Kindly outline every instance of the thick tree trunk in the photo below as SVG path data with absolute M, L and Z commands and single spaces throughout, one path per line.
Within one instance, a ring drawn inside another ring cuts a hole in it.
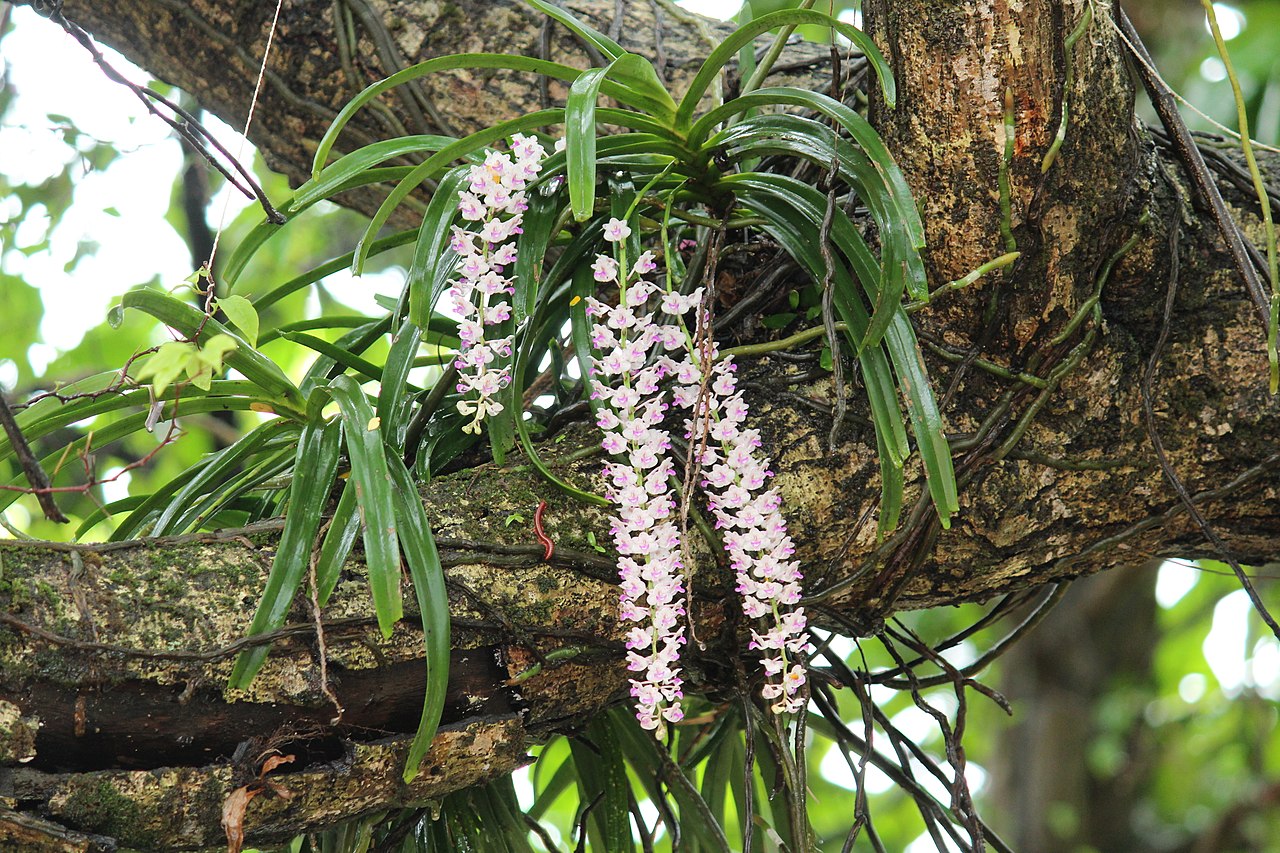
M 869 631 L 895 609 L 971 601 L 1050 580 L 1206 551 L 1156 464 L 1141 413 L 1140 378 L 1158 332 L 1169 269 L 1169 228 L 1178 229 L 1181 284 L 1156 385 L 1156 417 L 1172 466 L 1239 560 L 1264 563 L 1280 551 L 1274 420 L 1280 408 L 1267 394 L 1262 329 L 1209 224 L 1180 200 L 1187 192 L 1170 157 L 1135 127 L 1119 43 L 1105 8 L 1075 48 L 1069 125 L 1057 163 L 1040 173 L 1062 111 L 1065 38 L 1088 2 L 968 3 L 867 2 L 868 24 L 894 65 L 903 95 L 895 111 L 873 103 L 875 116 L 912 182 L 926 219 L 935 285 L 1003 252 L 1010 236 L 1023 254 L 1014 268 L 915 316 L 946 408 L 964 492 L 951 531 L 939 531 L 915 481 L 903 533 L 878 548 L 871 516 L 879 493 L 874 435 L 854 410 L 840 447 L 828 453 L 832 385 L 768 356 L 745 363 L 741 375 L 775 465 L 818 623 L 841 631 Z M 388 642 L 370 625 L 358 559 L 327 612 L 322 642 L 302 601 L 252 691 L 233 694 L 224 687 L 234 645 L 246 630 L 276 538 L 272 528 L 110 547 L 0 543 L 0 809 L 0 840 L 28 838 L 37 816 L 73 831 L 42 849 L 95 850 L 93 834 L 151 850 L 216 845 L 220 803 L 233 788 L 252 780 L 252 759 L 268 744 L 299 757 L 278 780 L 294 798 L 255 798 L 247 813 L 251 839 L 265 841 L 431 797 L 511 771 L 538 737 L 574 729 L 625 691 L 611 561 L 590 545 L 606 539 L 606 518 L 551 494 L 531 471 L 482 466 L 433 482 L 424 497 L 446 559 L 455 630 L 449 709 L 422 775 L 409 786 L 396 781 L 422 695 L 421 639 L 409 618 Z M 255 137 L 273 164 L 296 179 L 307 174 L 313 144 L 342 101 L 397 63 L 464 50 L 540 52 L 542 21 L 516 3 L 344 0 L 286 5 Z M 66 2 L 64 13 L 231 121 L 243 120 L 272 4 Z M 347 139 L 351 146 L 392 132 L 472 128 L 538 104 L 537 82 L 456 73 L 368 113 Z M 656 59 L 672 84 L 688 75 L 718 30 L 659 2 L 630 2 L 621 26 L 624 44 Z M 705 554 L 696 570 L 695 633 L 710 645 L 689 664 L 696 690 L 733 691 L 734 619 L 722 570 Z M 1093 294 L 1104 264 L 1130 236 L 1137 238 L 1101 290 L 1102 323 L 1067 324 Z M 548 564 L 524 519 L 544 497 L 556 553 Z M 595 0 L 571 5 L 608 30 L 614 3 Z M 550 56 L 585 65 L 587 57 L 557 29 Z M 511 680 L 560 647 L 579 651 L 517 683 Z M 824 51 L 806 48 L 795 72 L 809 85 L 821 85 L 811 62 Z M 592 443 L 588 431 L 574 429 L 558 452 Z M 590 483 L 590 465 L 562 465 L 563 476 Z M 1004 157 L 1006 91 L 1012 117 L 1011 154 Z M 319 675 L 322 654 L 341 721 Z M 1250 228 L 1257 223 L 1247 199 L 1236 211 Z M 975 345 L 982 356 L 962 369 L 955 364 Z M 1008 175 L 1008 217 L 1001 207 L 1001 174 Z

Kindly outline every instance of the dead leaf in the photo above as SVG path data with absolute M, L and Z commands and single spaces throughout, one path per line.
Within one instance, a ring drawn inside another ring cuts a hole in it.
M 242 786 L 231 793 L 224 802 L 221 822 L 227 837 L 228 853 L 241 853 L 244 843 L 244 827 L 243 822 L 248 803 L 261 791 L 255 787 L 252 791 L 249 786 Z
M 266 758 L 259 773 L 259 779 L 269 773 L 277 767 L 281 765 L 293 762 L 295 759 L 295 755 L 273 755 Z

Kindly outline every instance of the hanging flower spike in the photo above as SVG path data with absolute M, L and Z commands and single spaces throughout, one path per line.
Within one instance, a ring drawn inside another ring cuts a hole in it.
M 494 370 L 491 365 L 499 358 L 511 356 L 512 337 L 488 340 L 484 330 L 511 317 L 511 307 L 504 297 L 514 293 L 513 280 L 502 273 L 516 261 L 516 246 L 506 241 L 521 233 L 522 214 L 527 208 L 524 189 L 540 172 L 545 151 L 535 138 L 517 134 L 512 137 L 510 154 L 487 150 L 484 162 L 471 167 L 469 189 L 459 192 L 458 212 L 465 221 L 476 224 L 475 231 L 454 226 L 450 246 L 459 257 L 456 268 L 459 275 L 448 292 L 450 303 L 459 318 L 460 348 L 454 363 L 459 373 L 457 391 L 465 396 L 457 405 L 459 412 L 472 418 L 463 431 L 478 434 L 485 418 L 503 410 L 497 396 L 510 382 L 509 366 Z
M 750 648 L 760 650 L 766 680 L 761 692 L 775 713 L 797 712 L 804 707 L 805 668 L 798 660 L 811 650 L 803 608 L 795 607 L 802 595 L 801 574 L 781 510 L 782 499 L 774 489 L 766 489 L 769 460 L 758 453 L 761 443 L 758 431 L 743 428 L 749 408 L 736 388 L 736 366 L 731 357 L 716 362 L 716 345 L 711 346 L 712 376 L 702 406 L 697 406 L 703 379 L 702 362 L 693 342 L 703 335 L 704 312 L 699 309 L 697 337 L 690 336 L 682 315 L 701 304 L 701 288 L 686 296 L 669 290 L 662 299 L 661 310 L 679 320 L 685 360 L 668 365 L 677 379 L 672 398 L 680 407 L 695 410 L 685 424 L 689 441 L 699 441 L 697 433 L 706 423 L 707 445 L 701 459 L 704 489 L 734 570 L 744 614 L 769 626 L 763 633 L 752 629 Z
M 618 510 L 611 530 L 619 556 L 620 596 L 619 616 L 622 623 L 634 623 L 626 635 L 628 669 L 638 675 L 630 680 L 639 724 L 662 739 L 668 724 L 682 719 L 682 682 L 679 665 L 680 648 L 684 643 L 684 586 L 678 529 L 673 522 L 675 507 L 669 484 L 675 466 L 667 454 L 671 438 L 661 426 L 667 407 L 659 384 L 665 372 L 659 364 L 645 364 L 654 344 L 672 348 L 644 305 L 659 288 L 637 276 L 655 268 L 648 252 L 629 274 L 619 279 L 619 261 L 600 255 L 593 266 L 597 280 L 619 282 L 619 304 L 613 307 L 590 297 L 586 313 L 599 321 L 593 326 L 592 341 L 602 352 L 592 363 L 591 395 L 605 404 L 599 409 L 598 424 L 603 431 L 602 447 L 616 459 L 605 464 L 607 495 Z M 626 223 L 615 219 L 605 226 L 605 240 L 618 243 L 631 233 Z

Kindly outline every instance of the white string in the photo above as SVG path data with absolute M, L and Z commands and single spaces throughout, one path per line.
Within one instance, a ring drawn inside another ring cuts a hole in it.
M 241 137 L 236 153 L 236 161 L 239 162 L 242 158 L 249 130 L 252 123 L 257 103 L 261 90 L 278 20 L 283 4 L 283 0 L 277 0 L 277 5 L 270 26 L 261 64 Z M 209 257 L 205 267 L 209 272 L 211 282 L 210 291 L 212 295 L 212 275 L 213 265 L 221 236 L 225 226 L 231 194 L 226 191 L 218 224 Z

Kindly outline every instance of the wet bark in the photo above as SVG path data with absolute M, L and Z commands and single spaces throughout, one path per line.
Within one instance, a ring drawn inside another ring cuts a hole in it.
M 1064 41 L 1087 2 L 961 3 L 867 3 L 868 23 L 896 70 L 902 95 L 894 111 L 873 102 L 873 113 L 912 183 L 925 216 L 934 284 L 943 283 L 1004 251 L 1010 235 L 1023 255 L 1012 270 L 914 315 L 946 414 L 962 481 L 961 510 L 948 531 L 938 530 L 911 471 L 903 534 L 877 544 L 873 513 L 879 492 L 875 439 L 854 398 L 840 447 L 828 451 L 832 384 L 800 364 L 768 356 L 746 360 L 740 372 L 778 476 L 818 623 L 843 632 L 870 631 L 893 610 L 977 600 L 1059 578 L 1208 552 L 1157 467 L 1141 414 L 1140 381 L 1160 326 L 1172 244 L 1181 259 L 1180 286 L 1155 388 L 1157 420 L 1174 469 L 1240 561 L 1266 563 L 1280 551 L 1280 486 L 1272 426 L 1279 407 L 1267 393 L 1262 329 L 1206 218 L 1192 208 L 1178 166 L 1134 124 L 1131 92 L 1114 29 L 1103 15 L 1074 47 L 1070 121 L 1057 163 L 1041 172 L 1064 98 Z M 232 649 L 249 623 L 276 537 L 272 528 L 108 547 L 0 543 L 0 807 L 26 815 L 25 823 L 0 811 L 0 840 L 24 837 L 35 818 L 146 850 L 215 846 L 221 801 L 254 770 L 234 754 L 250 737 L 300 756 L 280 780 L 294 799 L 257 798 L 248 809 L 249 838 L 261 842 L 431 797 L 511 771 L 541 736 L 573 729 L 626 692 L 610 560 L 590 543 L 608 540 L 606 518 L 553 494 L 529 471 L 483 465 L 433 482 L 424 497 L 447 563 L 456 646 L 445 725 L 417 783 L 396 782 L 422 693 L 421 638 L 409 617 L 386 642 L 369 622 L 358 555 L 326 615 L 323 648 L 342 721 L 319 679 L 321 643 L 306 602 L 299 602 L 262 675 L 247 694 L 225 689 Z M 309 173 L 309 151 L 340 103 L 397 62 L 468 49 L 539 54 L 541 23 L 515 3 L 343 2 L 286 5 L 255 137 L 274 165 L 297 179 Z M 271 4 L 67 2 L 65 13 L 233 123 L 243 119 Z M 407 130 L 466 130 L 539 104 L 534 82 L 458 73 L 368 112 L 349 145 Z M 726 661 L 739 651 L 724 569 L 704 552 L 696 567 L 695 633 L 713 642 L 688 665 L 694 688 L 715 695 L 735 690 Z M 622 28 L 624 44 L 654 58 L 674 86 L 704 54 L 715 25 L 689 23 L 664 3 L 630 2 Z M 548 564 L 523 518 L 545 497 L 556 554 Z M 1095 292 L 1102 267 L 1133 236 L 1100 293 L 1101 322 L 1069 323 Z M 555 35 L 550 57 L 585 65 L 581 45 Z M 807 85 L 824 86 L 810 47 L 793 70 Z M 553 649 L 578 650 L 523 681 L 509 683 Z M 613 2 L 572 4 L 609 30 Z M 590 433 L 574 428 L 548 455 L 591 444 Z M 1255 206 L 1237 195 L 1234 209 L 1248 229 L 1256 229 Z M 572 462 L 559 473 L 592 484 L 591 465 Z M 1009 175 L 1007 219 L 1000 200 L 1001 173 Z M 1011 105 L 1012 135 L 1005 136 L 1005 91 Z M 663 14 L 660 52 L 653 10 Z M 976 346 L 981 359 L 957 365 Z

